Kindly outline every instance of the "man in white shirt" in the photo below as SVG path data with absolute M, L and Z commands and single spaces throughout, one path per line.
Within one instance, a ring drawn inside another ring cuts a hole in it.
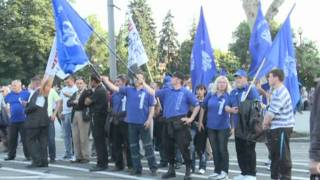
M 63 158 L 66 159 L 71 160 L 73 154 L 72 147 L 72 133 L 71 122 L 72 108 L 67 106 L 67 102 L 73 94 L 74 93 L 78 90 L 76 86 L 75 85 L 75 81 L 74 77 L 70 76 L 65 80 L 65 84 L 66 86 L 61 90 L 60 95 L 61 99 L 62 97 L 62 110 L 61 115 L 62 125 L 64 133 L 64 140 L 65 150 L 65 154 Z

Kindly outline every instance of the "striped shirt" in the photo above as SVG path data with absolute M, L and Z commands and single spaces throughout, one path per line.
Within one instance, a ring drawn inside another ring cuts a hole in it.
M 274 89 L 271 95 L 270 104 L 267 110 L 267 113 L 270 113 L 274 115 L 274 117 L 271 124 L 271 128 L 269 129 L 286 128 L 293 127 L 295 122 L 294 117 L 292 103 L 291 98 L 289 92 L 286 87 L 283 84 L 282 86 L 276 89 Z

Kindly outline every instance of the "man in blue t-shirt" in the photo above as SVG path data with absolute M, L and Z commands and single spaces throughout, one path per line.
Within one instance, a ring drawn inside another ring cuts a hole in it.
M 30 159 L 30 155 L 28 151 L 25 139 L 25 131 L 23 126 L 25 119 L 26 121 L 25 107 L 30 95 L 28 91 L 24 90 L 22 90 L 22 84 L 20 80 L 14 80 L 11 84 L 11 91 L 5 98 L 5 103 L 6 103 L 9 110 L 10 118 L 9 132 L 8 153 L 8 157 L 4 159 L 7 160 L 14 160 L 16 156 L 16 151 L 18 143 L 18 134 L 19 132 L 23 145 L 23 151 L 26 158 L 28 160 Z
M 181 152 L 185 162 L 186 166 L 186 170 L 184 178 L 185 180 L 190 179 L 191 169 L 191 156 L 189 147 L 191 140 L 190 125 L 195 118 L 200 108 L 199 103 L 197 99 L 194 94 L 183 86 L 184 74 L 177 72 L 173 74 L 171 82 L 173 88 L 162 89 L 155 92 L 155 91 L 146 85 L 146 89 L 152 94 L 154 94 L 158 97 L 163 100 L 163 114 L 166 120 L 166 124 L 163 131 L 163 140 L 165 140 L 165 147 L 169 164 L 169 171 L 161 177 L 164 179 L 175 177 L 175 170 L 174 166 L 175 160 L 175 145 L 176 143 Z M 187 117 L 188 112 L 192 106 L 193 107 L 191 116 Z
M 134 87 L 120 87 L 116 86 L 110 82 L 108 77 L 101 77 L 105 83 L 110 89 L 123 95 L 127 97 L 126 104 L 126 111 L 128 126 L 129 140 L 133 169 L 130 175 L 141 175 L 142 171 L 142 168 L 139 151 L 139 140 L 141 139 L 144 145 L 145 153 L 146 153 L 145 157 L 147 158 L 150 171 L 151 171 L 151 175 L 155 176 L 157 173 L 157 166 L 155 158 L 153 145 L 151 135 L 150 129 L 152 125 L 153 121 L 154 109 L 156 102 L 155 97 L 146 91 L 144 87 L 144 77 L 142 73 L 137 73 L 134 82 Z
M 245 99 L 250 100 L 256 100 L 260 101 L 260 97 L 258 91 L 254 85 L 252 87 L 246 98 L 247 91 L 249 90 L 249 85 L 247 77 L 247 72 L 239 68 L 234 75 L 235 79 L 236 87 L 230 94 L 229 99 L 225 108 L 227 112 L 231 113 L 231 118 L 233 118 L 235 130 L 235 140 L 237 156 L 239 166 L 241 170 L 241 174 L 233 179 L 239 180 L 245 178 L 256 179 L 256 156 L 255 147 L 256 143 L 239 136 L 237 131 L 243 128 L 237 128 L 240 117 L 239 116 L 239 111 L 240 103 L 244 101 Z

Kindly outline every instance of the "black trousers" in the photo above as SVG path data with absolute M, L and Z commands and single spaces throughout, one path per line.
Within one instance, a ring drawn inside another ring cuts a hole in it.
M 280 128 L 276 129 L 270 130 L 267 133 L 267 140 L 270 145 L 271 163 L 271 178 L 274 179 L 287 180 L 291 180 L 291 172 L 292 166 L 290 148 L 290 137 L 292 132 L 292 128 Z
M 208 129 L 208 136 L 213 153 L 214 164 L 215 170 L 214 168 L 214 172 L 220 174 L 222 170 L 223 171 L 227 173 L 228 173 L 229 167 L 229 161 L 228 144 L 228 140 L 230 132 L 230 130 L 228 129 L 223 129 L 219 130 L 213 129 Z
M 124 167 L 123 152 L 125 153 L 127 162 L 127 167 L 130 168 L 132 167 L 132 163 L 129 145 L 128 138 L 128 124 L 122 120 L 117 124 L 112 124 L 112 136 L 111 134 L 112 140 L 112 152 L 114 153 L 115 159 L 115 164 L 117 168 L 123 169 Z
M 26 139 L 28 146 L 29 151 L 30 149 L 30 154 L 32 159 L 32 163 L 36 165 L 47 165 L 48 163 L 48 128 L 46 125 L 45 127 L 31 128 L 26 129 Z
M 191 167 L 191 158 L 190 147 L 190 143 L 192 139 L 191 136 L 190 127 L 185 125 L 181 125 L 181 127 L 175 127 L 174 123 L 181 120 L 180 119 L 183 117 L 175 117 L 177 118 L 173 118 L 166 120 L 165 126 L 164 126 L 162 135 L 163 137 L 162 139 L 164 143 L 166 156 L 167 156 L 169 164 L 172 165 L 175 163 L 175 144 L 176 144 L 180 151 L 187 167 Z
M 8 157 L 11 158 L 15 158 L 16 156 L 16 151 L 18 143 L 18 134 L 20 134 L 21 139 L 23 146 L 23 151 L 26 158 L 29 158 L 30 156 L 27 146 L 25 138 L 26 137 L 25 132 L 24 126 L 24 122 L 21 122 L 17 123 L 13 123 L 9 125 L 8 144 Z
M 96 149 L 97 157 L 97 166 L 103 167 L 107 167 L 108 165 L 108 154 L 106 142 L 106 136 L 105 127 L 106 119 L 107 115 L 102 113 L 101 114 L 97 113 L 94 113 L 93 116 L 93 120 L 92 125 L 93 123 L 92 130 L 93 136 Z
M 237 137 L 235 137 L 235 141 L 236 149 L 237 154 L 238 164 L 240 168 L 242 176 L 243 175 L 247 175 L 256 176 L 256 153 L 255 149 L 256 143 L 252 141 L 248 141 Z

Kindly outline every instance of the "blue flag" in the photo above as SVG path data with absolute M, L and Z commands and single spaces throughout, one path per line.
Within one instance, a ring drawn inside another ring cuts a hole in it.
M 270 29 L 267 21 L 266 21 L 261 9 L 261 4 L 259 0 L 259 3 L 257 15 L 251 34 L 249 44 L 249 49 L 252 59 L 252 61 L 249 70 L 249 76 L 252 77 L 256 74 L 266 54 L 270 48 L 272 43 L 270 31 Z M 258 75 L 258 79 L 260 78 Z
M 191 76 L 193 91 L 195 91 L 195 89 L 198 85 L 202 84 L 206 86 L 208 86 L 212 81 L 216 73 L 216 66 L 214 60 L 213 49 L 212 49 L 205 21 L 202 8 L 201 6 L 200 18 L 196 33 L 191 56 L 191 65 L 190 63 Z
M 284 83 L 288 90 L 291 96 L 293 107 L 295 108 L 300 98 L 299 86 L 297 72 L 296 68 L 296 64 L 295 51 L 292 39 L 292 35 L 290 21 L 290 13 L 286 19 L 273 42 L 272 46 L 269 53 L 267 57 L 267 62 L 264 67 L 262 73 L 265 74 L 269 72 L 273 68 L 278 68 L 283 70 L 285 74 L 285 78 Z
M 55 17 L 55 23 L 57 38 L 57 43 L 58 59 L 60 66 L 65 73 L 73 74 L 75 70 L 76 65 L 84 64 L 88 62 L 88 58 L 85 52 L 84 46 L 90 37 L 92 33 L 92 29 L 78 14 L 71 6 L 66 0 L 52 0 L 54 13 Z

